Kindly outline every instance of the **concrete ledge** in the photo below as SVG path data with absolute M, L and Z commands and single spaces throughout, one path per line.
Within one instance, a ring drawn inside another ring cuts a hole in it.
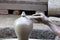
M 48 0 L 0 0 L 0 1 L 4 2 L 9 1 L 14 1 L 16 2 L 21 1 L 25 1 L 29 2 L 27 1 L 32 2 L 48 2 Z
M 0 3 L 0 9 L 7 9 L 18 10 L 33 10 L 38 11 L 36 10 L 45 11 L 47 10 L 47 5 L 40 5 L 28 4 L 12 4 L 4 3 Z
M 53 39 L 28 39 L 31 40 L 55 40 Z M 1 39 L 0 37 L 0 40 L 18 40 L 17 38 L 13 39 L 15 38 L 9 39 Z

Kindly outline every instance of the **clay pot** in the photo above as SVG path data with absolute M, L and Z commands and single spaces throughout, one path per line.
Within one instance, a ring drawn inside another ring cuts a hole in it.
M 19 40 L 28 40 L 29 36 L 29 35 L 31 32 L 33 28 L 33 24 L 31 20 L 26 17 L 25 12 L 22 12 L 22 13 L 21 17 L 16 20 L 14 24 L 15 26 L 15 32 Z

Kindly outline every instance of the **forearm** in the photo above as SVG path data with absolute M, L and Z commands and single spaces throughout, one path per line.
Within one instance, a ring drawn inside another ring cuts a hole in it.
M 54 22 L 50 21 L 48 21 L 48 25 L 52 30 L 54 33 L 60 37 L 60 27 L 57 26 L 57 24 L 56 26 Z

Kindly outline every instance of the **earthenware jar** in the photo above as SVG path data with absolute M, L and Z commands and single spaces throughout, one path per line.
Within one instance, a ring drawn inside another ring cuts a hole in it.
M 31 32 L 33 28 L 33 24 L 31 20 L 26 17 L 25 12 L 22 12 L 21 17 L 16 20 L 14 24 L 15 28 L 15 32 L 18 38 L 18 40 L 28 40 L 29 36 L 29 35 Z

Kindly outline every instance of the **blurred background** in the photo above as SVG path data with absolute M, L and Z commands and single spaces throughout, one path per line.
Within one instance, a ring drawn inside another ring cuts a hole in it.
M 60 14 L 60 0 L 48 0 L 48 15 L 51 16 L 58 16 L 59 18 Z
M 60 17 L 59 9 L 60 5 L 59 7 L 60 3 L 59 5 L 60 1 L 58 0 L 0 0 L 0 38 L 9 38 L 7 39 L 12 38 L 17 38 L 17 37 L 14 30 L 14 25 L 13 24 L 16 19 L 19 18 L 22 12 L 25 11 L 26 15 L 29 16 L 30 16 L 36 13 L 36 11 L 39 11 L 43 13 L 48 17 L 49 15 L 49 19 L 51 19 L 54 23 L 55 21 L 57 25 L 60 26 L 60 20 L 59 15 Z M 33 23 L 33 30 L 31 34 L 30 39 L 48 39 L 55 40 L 56 36 L 48 26 L 42 23 Z M 56 16 L 56 17 L 55 18 L 55 16 Z M 57 19 L 58 19 L 58 20 L 57 21 Z

